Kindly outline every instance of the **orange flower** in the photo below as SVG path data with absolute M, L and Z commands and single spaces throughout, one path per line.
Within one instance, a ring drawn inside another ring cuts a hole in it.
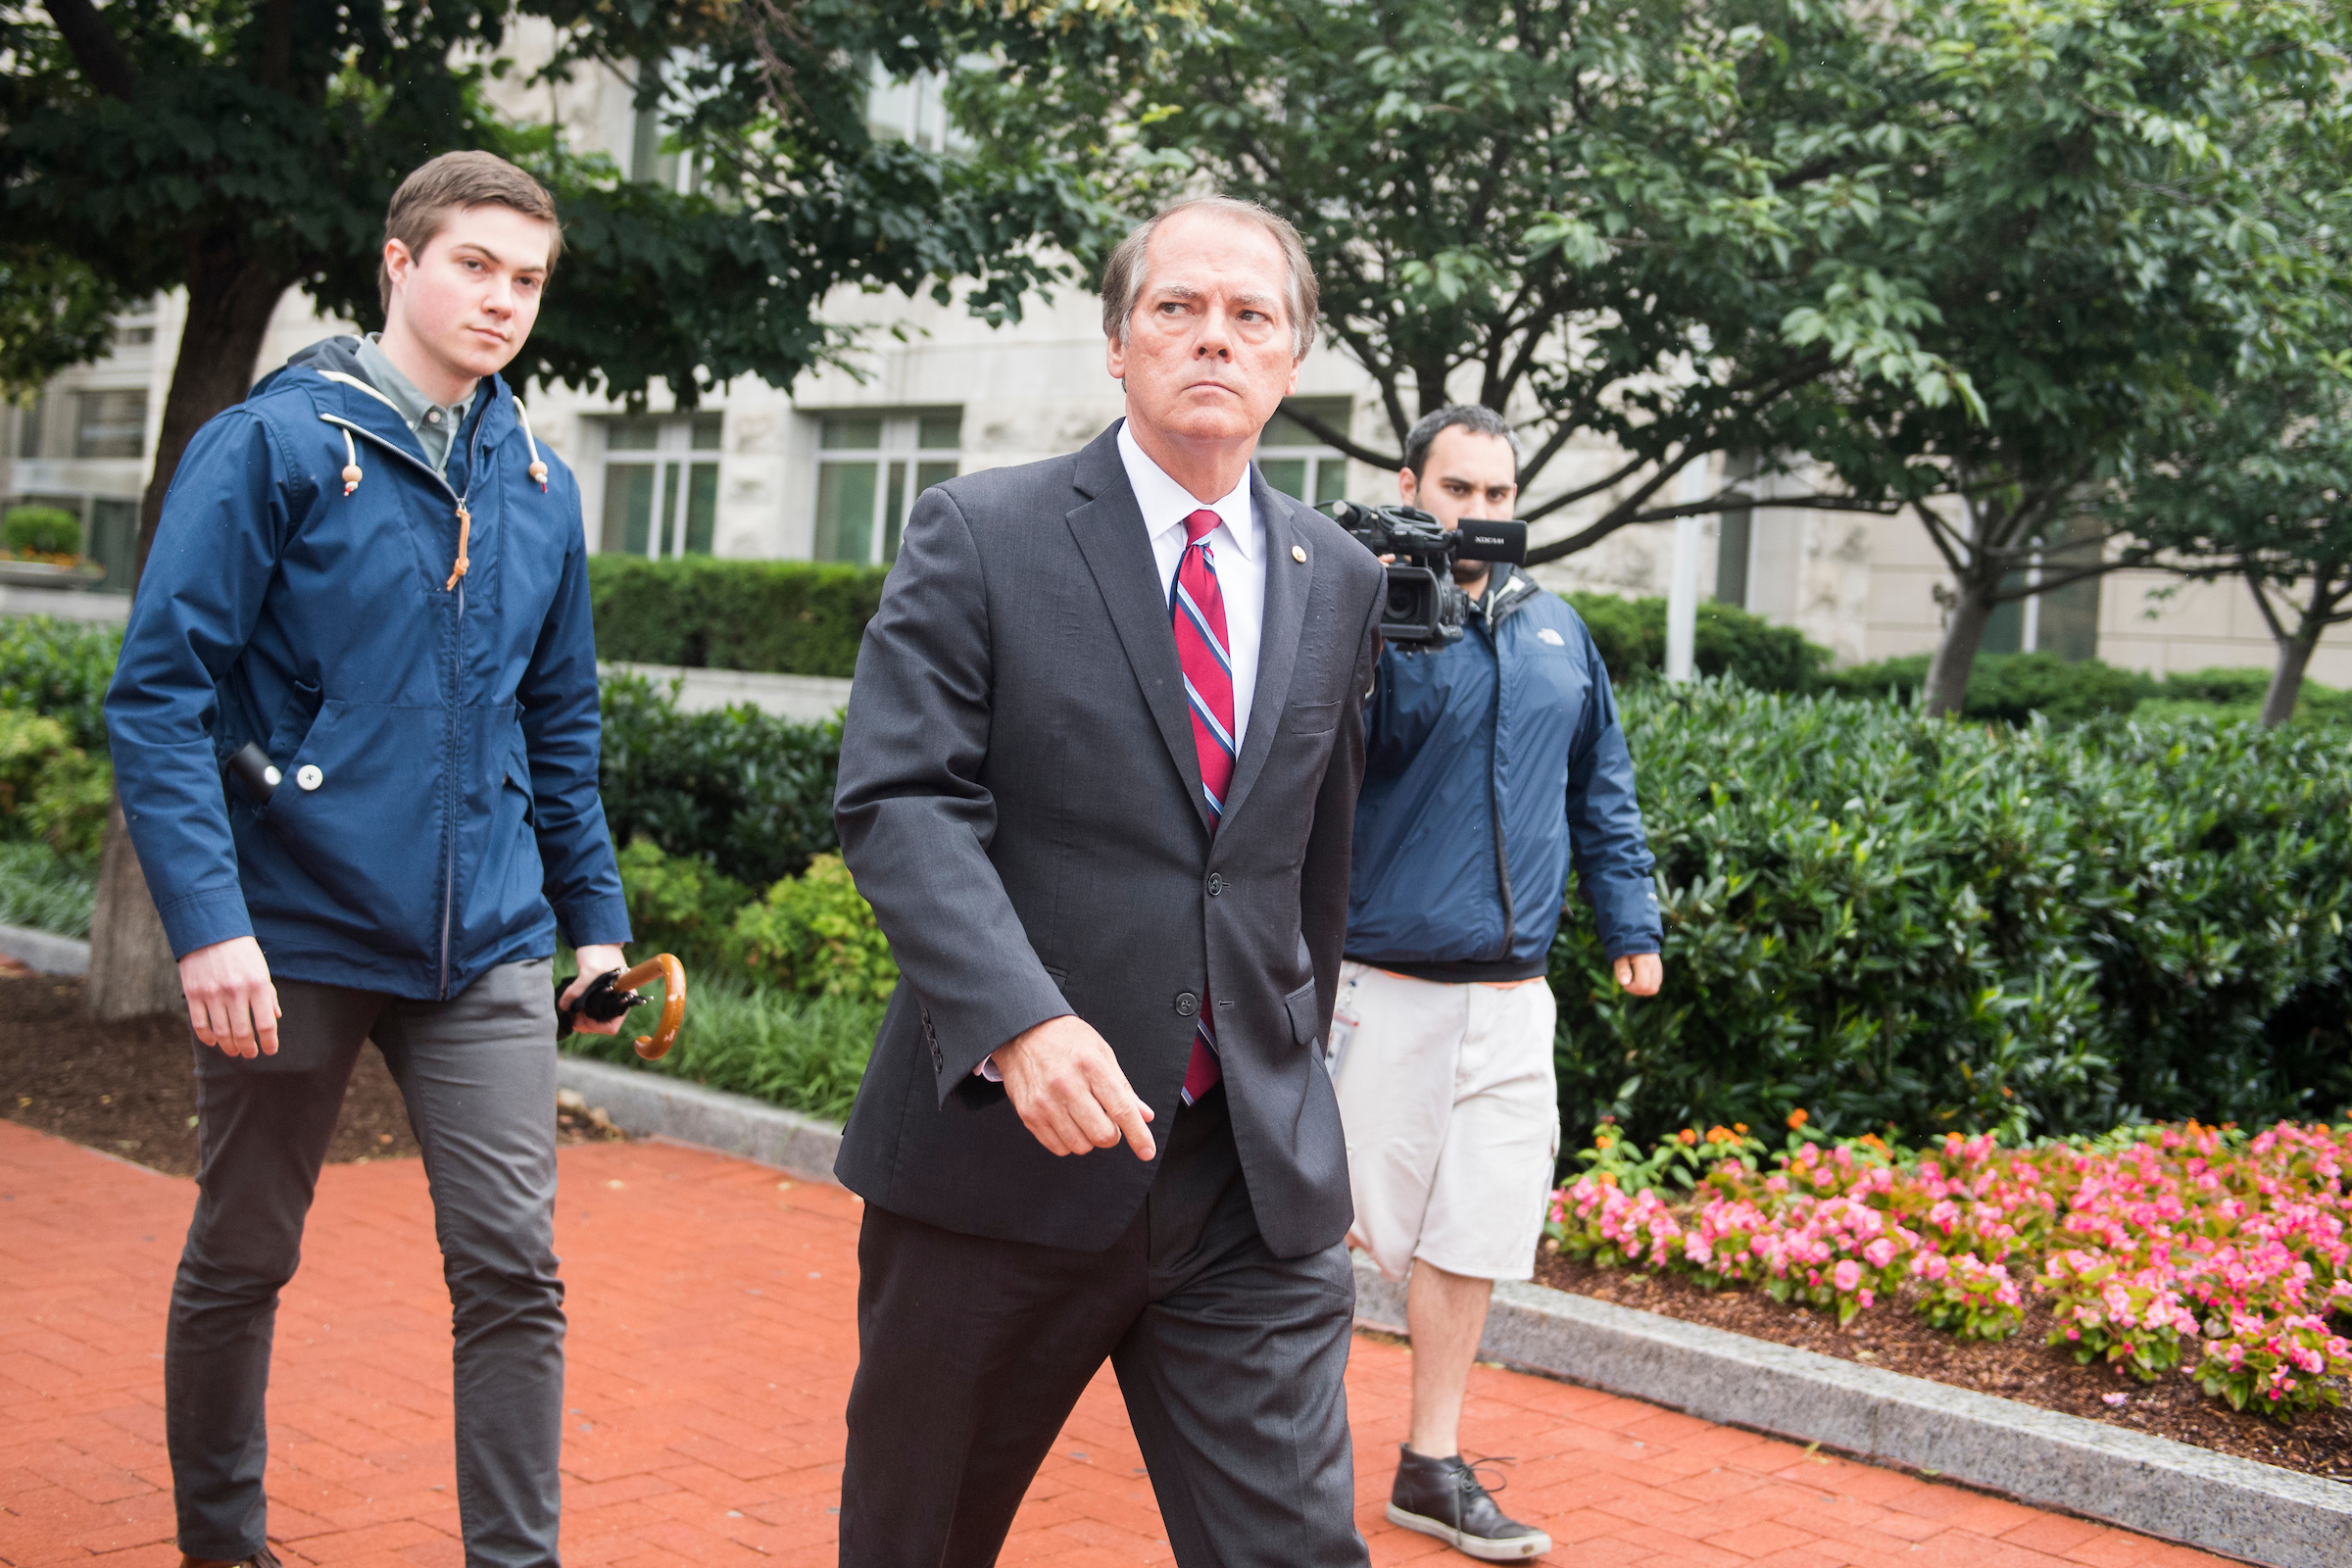
M 1791 1111 L 1788 1118 L 1788 1126 L 1792 1130 L 1801 1129 L 1809 1120 L 1809 1114 L 1804 1108 L 1800 1107 Z
M 1605 1150 L 1613 1146 L 1615 1141 L 1609 1134 L 1602 1133 L 1595 1136 L 1594 1145 L 1596 1149 Z
M 1678 1137 L 1680 1142 L 1687 1147 L 1695 1145 L 1697 1141 L 1697 1134 L 1693 1129 L 1686 1128 L 1679 1133 Z
M 1748 1133 L 1748 1125 L 1742 1122 L 1738 1122 L 1734 1124 L 1734 1131 L 1738 1134 L 1743 1136 Z
M 1719 1124 L 1709 1128 L 1705 1141 L 1710 1144 L 1728 1144 L 1735 1141 L 1737 1134 Z

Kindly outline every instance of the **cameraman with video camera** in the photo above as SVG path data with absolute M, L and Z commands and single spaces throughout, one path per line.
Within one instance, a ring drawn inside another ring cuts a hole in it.
M 1544 975 L 1572 863 L 1621 989 L 1645 998 L 1659 990 L 1661 930 L 1629 753 L 1600 656 L 1575 611 L 1504 561 L 1469 560 L 1466 542 L 1450 560 L 1453 581 L 1470 597 L 1458 630 L 1390 637 L 1369 701 L 1366 769 L 1357 808 L 1348 939 L 1329 1050 L 1344 1122 L 1355 1217 L 1351 1237 L 1391 1279 L 1407 1277 L 1407 1317 L 1414 1353 L 1411 1421 L 1387 1517 L 1489 1562 L 1527 1558 L 1550 1549 L 1547 1534 L 1504 1516 L 1459 1452 L 1457 1424 L 1495 1279 L 1531 1279 L 1559 1142 L 1552 1055 L 1556 1006 Z M 1515 443 L 1503 418 L 1484 407 L 1454 405 L 1426 416 L 1407 433 L 1401 498 L 1451 531 L 1468 519 L 1510 518 L 1517 496 Z M 1393 619 L 1417 588 L 1392 565 Z M 1377 529 L 1353 528 L 1384 552 Z

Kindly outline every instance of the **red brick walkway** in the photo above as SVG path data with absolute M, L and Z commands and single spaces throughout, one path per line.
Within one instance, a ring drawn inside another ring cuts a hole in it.
M 688 1148 L 644 1144 L 566 1149 L 558 1228 L 571 1310 L 564 1548 L 572 1568 L 832 1564 L 844 1396 L 853 1365 L 856 1200 L 840 1191 Z M 1989 1568 L 2216 1564 L 2220 1559 L 1530 1376 L 1482 1369 L 1474 1380 L 1466 1428 L 1481 1448 L 1517 1454 L 1507 1503 L 1557 1538 L 1550 1563 Z M 0 1122 L 0 1562 L 19 1568 L 101 1558 L 122 1568 L 174 1568 L 159 1368 L 169 1284 L 194 1188 Z M 271 1420 L 271 1524 L 289 1561 L 344 1568 L 458 1568 L 463 1560 L 451 1482 L 447 1308 L 417 1162 L 330 1167 L 323 1179 L 302 1272 L 281 1304 Z M 1170 1554 L 1115 1390 L 1105 1375 L 1088 1392 L 1024 1505 L 1004 1561 L 1077 1568 L 1165 1562 Z M 1359 1457 L 1359 1518 L 1378 1564 L 1468 1562 L 1381 1519 L 1381 1504 L 1407 1403 L 1408 1352 L 1359 1340 L 1348 1377 Z

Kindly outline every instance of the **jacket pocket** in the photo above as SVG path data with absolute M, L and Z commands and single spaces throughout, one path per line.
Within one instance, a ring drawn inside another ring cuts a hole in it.
M 522 803 L 524 823 L 535 827 L 536 816 L 526 739 L 518 725 L 514 731 L 505 765 L 504 782 L 506 788 L 517 792 Z
M 1325 734 L 1336 728 L 1343 705 L 1340 701 L 1323 703 L 1289 705 L 1282 715 L 1281 728 L 1291 734 L 1303 737 Z
M 320 687 L 296 679 L 292 682 L 264 750 L 274 762 L 288 758 L 304 743 L 322 707 Z
M 332 906 L 318 913 L 374 929 L 394 951 L 436 951 L 446 888 L 445 809 L 441 760 L 449 716 L 441 710 L 343 703 L 324 700 L 292 757 L 280 762 L 284 778 L 257 816 Z
M 1315 982 L 1311 977 L 1307 982 L 1284 998 L 1284 1004 L 1293 1027 L 1295 1041 L 1302 1046 L 1318 1044 L 1318 1007 Z

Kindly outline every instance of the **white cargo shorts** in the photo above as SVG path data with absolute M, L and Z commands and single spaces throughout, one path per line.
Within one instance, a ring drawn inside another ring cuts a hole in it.
M 1343 1118 L 1354 1215 L 1350 1241 L 1368 1251 L 1386 1276 L 1401 1280 L 1415 1257 L 1455 1275 L 1495 1280 L 1531 1279 L 1558 1152 L 1559 1128 L 1552 1055 L 1556 1006 L 1544 979 L 1507 983 L 1440 983 L 1418 980 L 1351 961 L 1344 963 L 1327 1053 Z

